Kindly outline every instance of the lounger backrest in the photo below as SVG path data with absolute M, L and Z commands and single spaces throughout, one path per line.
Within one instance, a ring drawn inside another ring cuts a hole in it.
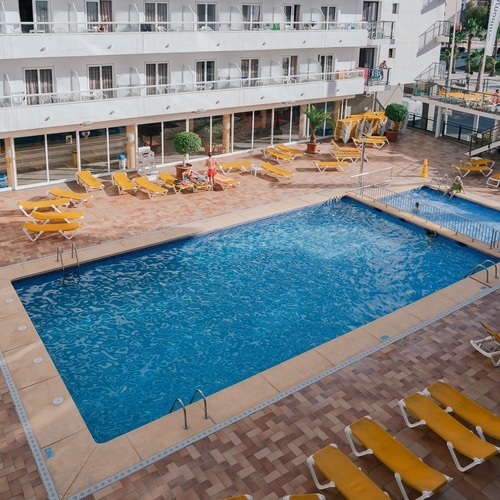
M 102 185 L 101 181 L 100 181 L 92 175 L 90 171 L 86 170 L 77 173 L 78 178 L 83 182 L 88 185 L 94 187 L 99 187 Z
M 371 449 L 376 457 L 395 473 L 399 473 L 403 481 L 412 487 L 419 491 L 436 491 L 448 482 L 445 475 L 430 467 L 387 432 L 373 420 L 365 417 L 350 425 L 352 435 L 367 448 Z
M 472 459 L 477 458 L 486 460 L 498 453 L 497 448 L 493 445 L 482 440 L 471 431 L 447 413 L 429 398 L 420 393 L 416 393 L 403 399 L 408 410 L 420 420 L 425 420 L 426 425 L 447 442 L 451 442 L 456 450 L 465 456 Z
M 48 192 L 54 196 L 57 196 L 69 199 L 76 200 L 82 200 L 87 201 L 91 199 L 93 195 L 87 194 L 77 193 L 72 191 L 64 190 L 58 187 L 50 188 Z
M 32 222 L 25 222 L 23 227 L 28 230 L 34 232 L 46 232 L 71 231 L 75 230 L 81 227 L 79 222 L 61 223 L 57 223 L 39 224 Z
M 490 327 L 482 322 L 479 323 L 482 325 L 482 326 L 491 337 L 498 342 L 500 342 L 500 333 L 496 332 Z M 500 174 L 496 174 L 499 175 L 500 175 Z

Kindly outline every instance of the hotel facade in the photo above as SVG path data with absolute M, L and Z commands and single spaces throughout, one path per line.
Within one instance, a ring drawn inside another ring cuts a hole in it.
M 370 108 L 378 99 L 385 105 L 389 99 L 401 102 L 403 84 L 410 83 L 439 60 L 446 3 L 440 0 L 361 1 L 357 0 L 312 0 L 297 4 L 275 1 L 256 3 L 220 1 L 211 3 L 170 1 L 133 3 L 111 0 L 66 2 L 62 0 L 5 0 L 0 3 L 0 192 L 74 180 L 76 170 L 88 169 L 97 175 L 106 175 L 117 169 L 136 170 L 138 149 L 146 147 L 154 151 L 156 166 L 175 165 L 181 158 L 172 150 L 173 137 L 186 129 L 200 135 L 204 146 L 192 159 L 203 158 L 210 147 L 221 155 L 261 149 L 275 143 L 307 141 L 309 130 L 303 112 L 310 104 L 329 111 L 336 119 Z M 332 136 L 332 125 L 326 122 L 316 135 Z M 378 68 L 384 60 L 388 67 Z

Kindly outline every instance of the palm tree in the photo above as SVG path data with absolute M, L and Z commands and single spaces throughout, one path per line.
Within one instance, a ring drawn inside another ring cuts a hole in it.
M 484 34 L 484 29 L 475 19 L 471 18 L 463 25 L 462 30 L 467 38 L 467 52 L 466 69 L 466 73 L 471 74 L 471 52 L 472 42 L 473 38 L 477 37 L 481 38 Z
M 482 78 L 482 73 L 483 67 L 482 62 L 484 55 L 485 51 L 484 47 L 483 49 L 474 49 L 474 50 L 470 55 L 469 53 L 470 59 L 474 64 L 474 65 L 478 64 L 477 78 L 476 83 L 475 92 L 479 92 L 480 90 L 480 85 Z
M 491 67 L 490 70 L 489 76 L 492 77 L 496 76 L 496 66 L 497 58 L 496 60 L 497 55 L 499 38 L 500 38 L 500 27 L 499 27 L 496 34 L 493 52 L 493 56 L 494 62 Z

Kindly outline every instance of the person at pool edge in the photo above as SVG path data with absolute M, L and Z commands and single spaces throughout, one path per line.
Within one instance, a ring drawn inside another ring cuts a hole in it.
M 461 193 L 461 192 L 465 193 L 464 185 L 460 176 L 456 176 L 453 181 L 450 187 L 445 190 L 442 196 L 445 196 L 449 194 L 451 199 L 457 193 Z
M 212 152 L 208 152 L 208 157 L 205 164 L 207 170 L 206 174 L 209 180 L 212 189 L 214 189 L 214 178 L 216 174 L 216 167 L 217 163 L 213 157 Z

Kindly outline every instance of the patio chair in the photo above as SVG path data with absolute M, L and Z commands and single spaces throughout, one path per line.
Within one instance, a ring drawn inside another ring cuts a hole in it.
M 445 407 L 445 412 L 452 412 L 470 424 L 474 426 L 479 436 L 485 441 L 484 433 L 500 441 L 500 417 L 448 384 L 442 380 L 438 380 L 426 388 L 423 392 L 427 396 L 431 397 Z
M 346 427 L 345 431 L 353 453 L 358 457 L 373 454 L 393 472 L 397 483 L 404 498 L 408 498 L 403 482 L 421 493 L 417 500 L 428 498 L 447 484 L 451 478 L 432 468 L 426 464 L 418 457 L 386 431 L 370 417 L 366 416 Z M 353 440 L 353 436 L 367 449 L 363 451 L 357 451 Z
M 500 332 L 496 332 L 490 327 L 484 323 L 480 322 L 485 331 L 484 337 L 479 340 L 470 340 L 471 345 L 479 352 L 483 355 L 491 360 L 493 366 L 498 367 L 500 366 Z
M 209 182 L 207 177 L 193 170 L 188 171 L 183 174 L 183 180 L 187 180 L 191 181 L 194 187 L 194 191 L 203 190 L 209 191 L 213 188 Z
M 240 183 L 240 182 L 234 179 L 221 174 L 216 174 L 214 177 L 214 182 L 217 184 L 224 190 L 228 189 L 230 187 L 239 187 Z
M 288 171 L 275 166 L 267 162 L 263 162 L 261 165 L 262 169 L 267 173 L 276 176 L 277 180 L 280 181 L 283 179 L 291 179 L 294 175 L 294 173 Z
M 287 153 L 278 151 L 271 147 L 270 148 L 266 148 L 264 151 L 264 155 L 265 159 L 271 159 L 275 161 L 279 164 L 288 163 L 293 160 L 293 156 Z
M 188 191 L 190 190 L 194 192 L 195 188 L 194 184 L 190 181 L 185 179 L 181 180 L 170 174 L 171 173 L 163 172 L 159 174 L 159 180 L 167 186 L 167 187 L 171 187 L 176 195 L 184 191 Z
M 44 224 L 37 224 L 33 222 L 24 222 L 23 231 L 32 242 L 37 241 L 44 233 L 51 234 L 59 234 L 69 240 L 73 238 L 80 227 L 80 223 L 79 222 Z
M 382 138 L 380 139 L 373 138 L 367 137 L 363 137 L 359 139 L 353 137 L 353 141 L 356 146 L 360 152 L 362 151 L 363 147 L 363 143 L 365 143 L 365 145 L 370 145 L 375 148 L 377 149 L 381 149 L 385 144 L 389 144 L 387 140 Z
M 426 425 L 439 436 L 446 441 L 449 450 L 456 467 L 459 471 L 464 472 L 500 453 L 500 448 L 483 440 L 451 416 L 430 399 L 423 394 L 417 392 L 399 401 L 399 405 L 406 424 L 412 428 L 422 425 Z M 456 451 L 463 455 L 472 461 L 464 467 L 459 463 Z M 407 415 L 406 410 L 416 417 L 418 421 L 414 423 L 410 422 Z
M 275 148 L 281 152 L 287 153 L 287 154 L 291 155 L 294 159 L 298 157 L 302 157 L 305 153 L 305 151 L 290 147 L 290 146 L 283 144 L 277 144 L 276 143 Z
M 315 165 L 320 172 L 325 172 L 327 169 L 332 168 L 336 169 L 338 171 L 344 171 L 344 169 L 349 167 L 352 163 L 345 161 L 321 161 L 313 160 L 314 165 Z
M 117 188 L 120 195 L 126 192 L 131 192 L 135 193 L 139 188 L 138 186 L 133 183 L 125 172 L 115 172 L 112 177 L 112 182 Z
M 84 170 L 76 173 L 76 177 L 77 183 L 83 186 L 87 192 L 94 190 L 99 190 L 104 189 L 104 184 L 100 180 L 93 176 L 91 172 L 87 170 Z
M 46 212 L 40 212 L 35 210 L 30 213 L 30 217 L 34 222 L 39 221 L 43 222 L 45 224 L 50 221 L 57 222 L 67 222 L 74 221 L 80 219 L 84 217 L 84 211 L 77 211 L 73 212 L 69 211 L 61 212 L 56 211 Z
M 247 172 L 253 165 L 253 163 L 249 161 L 238 161 L 236 162 L 224 164 L 217 164 L 217 166 L 221 171 L 223 174 L 227 174 L 231 173 L 232 170 L 242 170 L 243 172 Z
M 89 194 L 85 193 L 79 193 L 69 190 L 65 190 L 61 188 L 57 187 L 51 187 L 46 193 L 48 197 L 58 198 L 62 198 L 68 201 L 75 207 L 76 207 L 91 200 L 93 196 Z
M 335 488 L 347 498 L 364 498 L 372 500 L 383 499 L 387 500 L 387 494 L 382 490 L 343 453 L 339 449 L 336 444 L 330 444 L 307 458 L 307 464 L 311 472 L 312 477 L 316 487 L 320 490 L 328 488 Z M 317 469 L 329 482 L 322 484 L 319 481 L 315 469 Z
M 132 179 L 133 182 L 135 183 L 137 187 L 147 193 L 150 199 L 152 199 L 158 195 L 162 196 L 166 195 L 167 191 L 165 187 L 160 186 L 150 181 L 146 177 L 140 176 Z
M 59 209 L 66 209 L 70 203 L 68 199 L 41 199 L 43 200 L 30 201 L 22 200 L 18 202 L 18 206 L 25 215 L 29 217 L 30 213 L 39 209 L 50 208 L 56 211 L 59 211 Z

